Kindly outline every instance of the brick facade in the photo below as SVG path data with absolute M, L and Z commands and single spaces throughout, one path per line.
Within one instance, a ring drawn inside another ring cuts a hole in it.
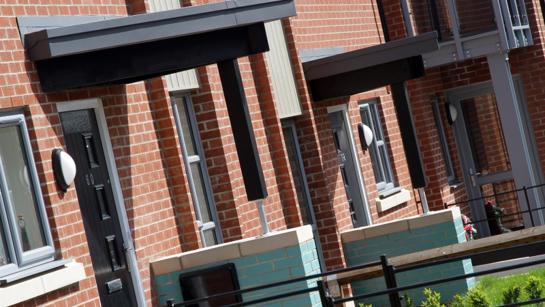
M 113 0 L 67 1 L 10 0 L 0 3 L 0 109 L 24 108 L 44 198 L 58 259 L 72 258 L 84 264 L 88 278 L 76 285 L 24 302 L 22 306 L 99 306 L 100 302 L 76 192 L 73 186 L 64 194 L 56 186 L 52 169 L 51 150 L 65 145 L 56 103 L 91 98 L 100 98 L 103 104 L 124 200 L 147 304 L 157 303 L 151 280 L 149 262 L 154 259 L 202 247 L 169 95 L 163 79 L 157 78 L 131 84 L 66 91 L 47 94 L 41 90 L 35 67 L 26 54 L 18 32 L 16 17 L 26 15 L 128 15 L 146 12 L 147 2 L 143 0 L 125 1 Z M 320 102 L 312 102 L 303 73 L 299 52 L 305 49 L 340 47 L 347 51 L 384 43 L 377 5 L 373 0 L 296 0 L 297 16 L 283 22 L 303 115 L 294 118 L 327 269 L 346 266 L 340 234 L 352 226 L 327 112 L 328 107 L 346 103 L 359 161 L 374 224 L 421 213 L 418 194 L 413 190 L 391 95 L 388 87 L 344 98 Z M 222 233 L 226 242 L 261 235 L 261 227 L 256 204 L 247 200 L 239 162 L 217 67 L 213 65 L 197 68 L 200 88 L 189 93 L 193 102 Z M 271 231 L 301 226 L 302 222 L 278 113 L 276 109 L 266 59 L 262 54 L 238 59 L 268 192 L 265 207 Z M 426 190 L 431 209 L 441 209 L 445 203 L 466 199 L 465 187 L 449 188 L 430 101 L 430 96 L 437 96 L 442 105 L 445 101 L 445 90 L 490 80 L 486 59 L 480 58 L 427 70 L 424 78 L 409 82 L 409 92 L 429 185 Z M 396 185 L 412 192 L 411 201 L 379 214 L 374 203 L 378 195 L 370 154 L 361 149 L 357 128 L 360 121 L 359 102 L 377 98 Z M 520 76 L 541 162 L 545 164 L 545 108 L 542 103 L 545 98 L 543 71 L 543 20 L 538 0 L 527 0 L 535 46 L 514 50 L 510 56 L 513 73 Z M 406 37 L 398 1 L 384 0 L 391 39 Z M 452 128 L 445 128 L 456 173 L 461 180 L 462 172 Z M 183 5 L 199 5 L 221 1 L 196 0 L 183 1 Z

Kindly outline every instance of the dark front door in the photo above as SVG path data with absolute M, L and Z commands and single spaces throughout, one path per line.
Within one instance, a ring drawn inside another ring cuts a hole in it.
M 337 111 L 328 114 L 333 134 L 333 137 L 337 153 L 337 157 L 349 207 L 354 227 L 361 227 L 369 224 L 366 215 L 366 204 L 365 199 L 361 192 L 360 185 L 357 175 L 357 170 L 354 158 L 354 154 L 349 139 L 347 124 L 344 117 L 343 111 Z
M 77 175 L 75 179 L 75 184 L 91 256 L 94 271 L 102 305 L 120 307 L 137 306 L 132 282 L 125 256 L 124 244 L 107 166 L 95 115 L 93 108 L 82 110 L 64 112 L 60 114 L 61 121 L 68 153 L 74 158 L 77 168 Z

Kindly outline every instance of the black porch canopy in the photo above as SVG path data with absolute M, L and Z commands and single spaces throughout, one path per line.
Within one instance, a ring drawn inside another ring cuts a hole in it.
M 303 63 L 304 72 L 314 101 L 318 101 L 357 94 L 362 92 L 424 76 L 424 67 L 421 55 L 438 49 L 437 35 L 435 31 L 418 36 L 394 41 L 379 45 L 339 54 Z
M 238 64 L 237 58 L 270 50 L 263 23 L 296 15 L 294 0 L 230 0 L 219 3 L 112 19 L 77 25 L 42 30 L 26 34 L 24 40 L 29 57 L 36 65 L 43 91 L 48 92 L 102 85 L 130 83 L 211 64 L 217 62 L 247 194 L 249 200 L 263 199 L 267 196 L 267 192 Z
M 418 188 L 426 187 L 427 183 L 413 121 L 411 109 L 407 95 L 405 81 L 424 76 L 425 71 L 422 54 L 434 51 L 439 49 L 436 31 L 418 36 L 402 39 L 375 46 L 335 55 L 324 58 L 303 63 L 304 72 L 313 100 L 317 101 L 353 95 L 388 85 L 391 85 L 392 93 L 412 181 L 413 187 Z
M 132 82 L 185 70 L 222 61 L 267 51 L 268 46 L 263 23 L 296 15 L 293 0 L 231 0 L 219 3 L 146 14 L 136 15 L 65 27 L 42 30 L 25 35 L 25 43 L 30 59 L 36 63 L 42 89 L 47 92 L 92 86 Z

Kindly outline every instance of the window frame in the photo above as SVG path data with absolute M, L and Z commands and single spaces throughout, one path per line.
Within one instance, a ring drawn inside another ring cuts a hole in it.
M 191 197 L 201 240 L 205 247 L 211 246 L 223 243 L 223 239 L 212 191 L 210 179 L 206 164 L 206 161 L 195 114 L 192 101 L 188 93 L 180 93 L 178 94 L 171 94 L 171 101 L 183 158 L 187 179 L 189 185 Z M 201 207 L 198 202 L 195 182 L 191 168 L 192 164 L 197 164 L 200 174 L 202 182 L 204 195 L 206 199 L 206 205 L 209 211 L 211 222 L 202 223 L 202 216 Z M 182 127 L 178 101 L 184 109 L 186 116 L 191 139 L 185 140 Z M 213 228 L 216 239 L 216 242 L 212 244 L 207 243 L 205 233 Z M 186 143 L 192 142 L 195 153 L 192 155 L 188 155 L 188 151 Z
M 303 162 L 301 154 L 300 149 L 297 132 L 297 128 L 294 121 L 291 119 L 286 119 L 281 121 L 281 125 L 283 130 L 284 137 L 284 141 L 286 144 L 286 154 L 288 150 L 289 151 L 287 143 L 290 137 L 293 146 L 295 161 L 288 161 L 291 169 L 293 163 L 295 163 L 293 167 L 298 169 L 300 177 L 301 182 L 300 182 L 302 190 L 304 191 L 300 191 L 303 197 L 302 204 L 298 201 L 299 209 L 305 211 L 307 221 L 303 221 L 305 225 L 309 224 L 314 226 L 316 223 L 313 207 L 312 199 L 311 198 Z M 296 176 L 292 173 L 293 177 Z
M 31 188 L 32 188 L 35 201 L 36 212 L 40 223 L 40 227 L 43 232 L 44 240 L 45 245 L 25 252 L 18 237 L 17 226 L 18 225 L 13 205 L 8 197 L 7 181 L 3 164 L 0 158 L 0 226 L 3 229 L 6 241 L 6 245 L 11 263 L 0 267 L 0 276 L 6 276 L 54 260 L 54 256 L 55 250 L 50 226 L 48 220 L 40 184 L 27 127 L 24 114 L 20 113 L 0 115 L 0 129 L 8 127 L 16 126 L 20 133 L 24 160 L 27 164 Z
M 442 118 L 440 107 L 440 103 L 438 97 L 434 96 L 431 101 L 434 118 L 440 142 L 441 149 L 443 160 L 445 164 L 445 170 L 447 177 L 448 184 L 451 186 L 458 186 L 461 182 L 457 177 L 454 169 L 453 162 L 452 158 L 450 154 L 450 148 L 446 134 Z M 442 106 L 446 107 L 447 103 Z M 446 111 L 448 112 L 448 108 Z
M 395 178 L 389 153 L 388 144 L 386 140 L 386 136 L 382 127 L 383 123 L 378 105 L 379 103 L 378 99 L 374 99 L 360 102 L 359 109 L 362 122 L 370 128 L 373 132 L 373 142 L 369 146 L 369 151 L 371 159 L 373 165 L 373 169 L 377 190 L 380 196 L 392 194 L 389 192 L 396 188 Z M 384 162 L 381 153 L 380 146 L 382 149 L 382 154 L 387 158 Z M 378 181 L 378 175 L 382 176 L 383 181 Z M 364 113 L 366 113 L 369 117 L 370 122 L 367 122 L 367 119 Z M 381 137 L 380 141 L 377 141 L 377 136 Z M 377 174 L 377 170 L 382 173 Z

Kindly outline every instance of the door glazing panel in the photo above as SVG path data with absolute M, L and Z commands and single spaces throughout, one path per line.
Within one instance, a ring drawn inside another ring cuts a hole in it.
M 519 198 L 516 192 L 509 192 L 516 189 L 512 172 L 511 166 L 496 100 L 491 87 L 470 96 L 464 97 L 453 102 L 460 117 L 455 122 L 456 137 L 459 148 L 468 199 L 475 199 L 470 202 L 473 221 L 487 219 L 486 211 L 487 205 L 494 205 L 501 208 L 506 216 L 502 221 L 507 228 L 518 228 L 523 224 L 522 216 L 518 213 L 521 209 Z M 489 235 L 489 229 L 485 222 L 476 224 L 482 235 Z

